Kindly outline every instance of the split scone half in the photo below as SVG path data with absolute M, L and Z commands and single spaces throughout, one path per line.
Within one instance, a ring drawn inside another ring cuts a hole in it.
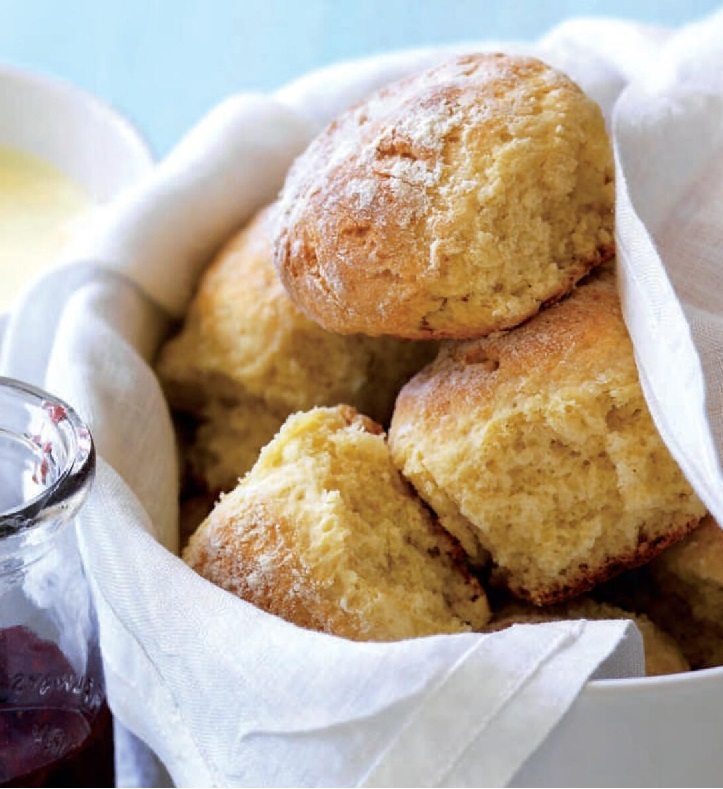
M 393 465 L 383 431 L 376 423 L 347 406 L 317 408 L 290 416 L 274 439 L 263 449 L 257 462 L 234 490 L 223 496 L 192 537 L 183 555 L 186 562 L 205 578 L 265 610 L 297 625 L 357 640 L 387 641 L 440 633 L 457 633 L 481 628 L 491 618 L 486 596 L 478 581 L 468 574 L 460 548 L 440 526 Z

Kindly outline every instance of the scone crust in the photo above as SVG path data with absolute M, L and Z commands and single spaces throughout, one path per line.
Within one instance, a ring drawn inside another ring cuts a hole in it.
M 613 159 L 601 111 L 568 77 L 535 59 L 501 54 L 476 54 L 450 60 L 427 72 L 388 86 L 332 122 L 291 168 L 282 196 L 282 211 L 276 235 L 275 261 L 286 289 L 302 310 L 325 328 L 340 333 L 386 334 L 410 338 L 467 338 L 514 326 L 566 293 L 586 272 L 613 255 Z
M 517 595 L 540 605 L 573 597 L 626 568 L 640 565 L 686 535 L 706 512 L 656 431 L 640 388 L 631 342 L 624 324 L 612 270 L 605 266 L 576 289 L 573 295 L 510 332 L 489 338 L 449 344 L 435 361 L 412 379 L 400 393 L 390 429 L 390 446 L 396 463 L 472 557 L 482 549 L 489 551 L 496 566 L 495 577 Z

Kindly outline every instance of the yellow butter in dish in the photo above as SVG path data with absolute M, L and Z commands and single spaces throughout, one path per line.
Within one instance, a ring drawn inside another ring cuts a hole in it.
M 30 281 L 52 263 L 71 239 L 75 222 L 92 207 L 93 201 L 86 191 L 58 169 L 42 159 L 17 148 L 0 146 L 0 311 L 7 311 L 17 295 Z

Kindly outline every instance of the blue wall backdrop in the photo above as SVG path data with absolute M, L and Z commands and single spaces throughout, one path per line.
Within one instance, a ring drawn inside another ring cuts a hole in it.
M 27 0 L 0 0 L 0 61 L 63 77 L 99 95 L 129 116 L 146 136 L 157 156 L 163 155 L 197 119 L 224 97 L 236 91 L 272 89 L 312 68 L 340 59 L 397 48 L 468 39 L 534 39 L 565 18 L 580 16 L 622 17 L 650 24 L 677 26 L 709 14 L 722 6 L 718 0 L 619 0 L 566 2 L 559 0 L 351 0 Z

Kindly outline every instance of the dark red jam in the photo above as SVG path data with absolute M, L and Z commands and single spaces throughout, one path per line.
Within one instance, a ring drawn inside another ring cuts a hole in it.
M 97 653 L 89 657 L 85 673 L 79 677 L 56 644 L 40 639 L 25 627 L 18 626 L 0 630 L 0 786 L 48 787 L 114 787 L 112 719 L 105 700 L 100 659 Z

